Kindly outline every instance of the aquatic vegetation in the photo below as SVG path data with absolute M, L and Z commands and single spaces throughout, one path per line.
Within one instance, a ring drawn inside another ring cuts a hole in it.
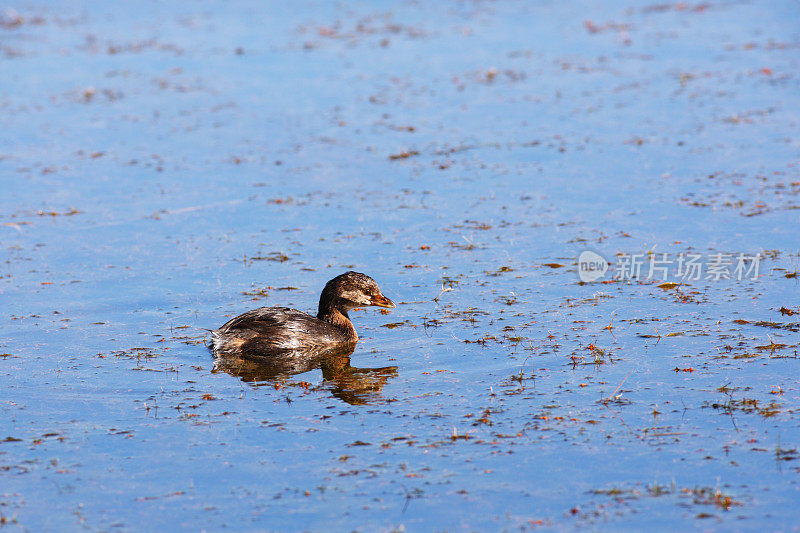
M 0 169 L 4 200 L 0 209 L 0 322 L 0 530 L 130 529 L 147 516 L 150 529 L 333 530 L 480 530 L 700 528 L 781 530 L 793 528 L 800 443 L 798 385 L 798 197 L 796 85 L 797 4 L 783 1 L 724 4 L 636 2 L 588 5 L 491 2 L 273 5 L 148 3 L 137 11 L 113 3 L 34 2 L 0 12 L 0 59 L 8 71 L 0 98 Z M 313 312 L 325 281 L 351 268 L 371 273 L 398 307 L 390 314 L 352 309 L 361 340 L 353 353 L 304 361 L 215 361 L 208 352 L 209 331 L 249 308 L 275 304 Z M 677 274 L 677 258 L 705 257 L 698 275 Z M 581 253 L 600 258 L 596 279 L 580 277 Z M 734 276 L 738 253 L 760 259 L 746 276 Z

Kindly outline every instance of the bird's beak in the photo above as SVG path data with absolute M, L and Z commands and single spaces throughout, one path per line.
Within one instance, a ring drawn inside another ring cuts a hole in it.
M 396 307 L 395 303 L 381 294 L 377 294 L 379 295 L 374 296 L 371 301 L 371 305 L 386 308 L 394 308 Z

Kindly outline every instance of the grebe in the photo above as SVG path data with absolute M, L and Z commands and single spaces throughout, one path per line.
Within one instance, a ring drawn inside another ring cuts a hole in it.
M 232 319 L 216 330 L 212 331 L 212 348 L 215 355 L 258 356 L 267 356 L 278 351 L 327 350 L 357 344 L 358 336 L 348 316 L 348 311 L 356 307 L 373 306 L 388 308 L 396 307 L 394 303 L 382 294 L 376 282 L 370 277 L 362 273 L 350 271 L 336 277 L 328 282 L 321 293 L 317 317 L 287 307 L 263 307 L 249 311 Z

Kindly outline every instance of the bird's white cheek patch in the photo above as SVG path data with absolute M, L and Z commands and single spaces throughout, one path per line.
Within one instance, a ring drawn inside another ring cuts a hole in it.
M 341 297 L 347 300 L 360 304 L 365 305 L 369 305 L 369 300 L 362 293 L 355 291 L 345 291 L 341 293 Z

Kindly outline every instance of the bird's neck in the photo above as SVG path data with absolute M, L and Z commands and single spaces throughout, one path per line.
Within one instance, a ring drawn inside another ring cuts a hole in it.
M 320 308 L 318 313 L 317 318 L 324 321 L 345 332 L 349 340 L 356 343 L 358 340 L 358 336 L 353 325 L 348 316 L 346 310 L 343 310 L 336 307 L 331 307 L 329 308 Z

